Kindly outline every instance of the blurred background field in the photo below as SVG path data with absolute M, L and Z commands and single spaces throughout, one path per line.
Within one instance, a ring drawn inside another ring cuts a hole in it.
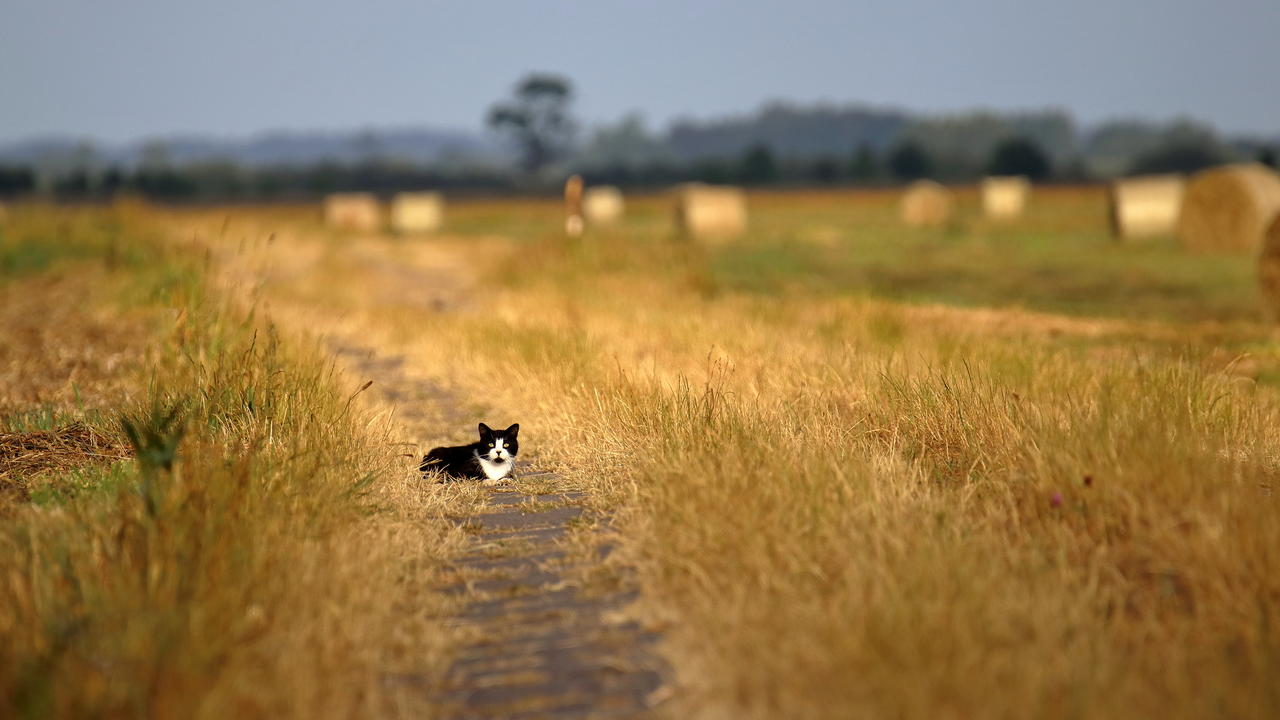
M 747 234 L 706 254 L 707 289 L 769 294 L 796 290 L 817 295 L 866 296 L 913 302 L 981 306 L 1009 306 L 1071 315 L 1226 324 L 1262 322 L 1264 314 L 1256 278 L 1256 258 L 1245 255 L 1187 252 L 1170 233 L 1141 243 L 1120 243 L 1110 234 L 1105 186 L 1039 187 L 1026 215 L 1011 225 L 982 219 L 975 190 L 960 189 L 958 214 L 946 228 L 904 228 L 899 216 L 900 189 L 756 191 L 749 193 L 750 225 Z M 450 201 L 442 236 L 501 236 L 531 245 L 562 238 L 563 206 L 557 199 L 463 198 Z M 672 223 L 672 197 L 665 192 L 627 194 L 625 220 L 583 238 L 584 252 L 616 253 L 618 262 L 661 263 L 671 243 L 684 243 Z M 257 211 L 321 228 L 315 206 L 295 206 Z M 512 274 L 516 281 L 531 271 L 523 266 Z

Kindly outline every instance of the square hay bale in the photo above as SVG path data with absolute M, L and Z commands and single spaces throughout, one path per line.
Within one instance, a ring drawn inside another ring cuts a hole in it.
M 1135 177 L 1116 180 L 1110 186 L 1108 196 L 1110 226 L 1116 239 L 1124 240 L 1172 235 L 1176 229 L 1184 195 L 1185 181 L 1181 176 L 1170 174 Z
M 1179 241 L 1188 249 L 1205 251 L 1252 252 L 1259 248 L 1268 225 L 1280 208 L 1280 177 L 1271 169 L 1257 163 L 1246 163 L 1212 168 L 1196 173 L 1187 184 L 1177 230 Z
M 747 225 L 747 211 L 745 193 L 741 188 L 722 186 L 713 186 L 696 183 L 688 183 L 675 187 L 674 220 L 677 232 L 698 240 L 724 241 L 745 233 Z
M 582 204 L 582 212 L 587 225 L 608 225 L 621 220 L 625 210 L 623 194 L 618 188 L 611 186 L 596 186 L 587 189 L 583 195 Z
M 1010 220 L 1021 216 L 1028 198 L 1031 186 L 1027 178 L 1020 176 L 991 176 L 983 179 L 980 186 L 981 204 L 985 218 L 996 220 Z
M 403 192 L 394 196 L 390 209 L 390 221 L 393 232 L 403 234 L 436 232 L 443 224 L 444 214 L 444 198 L 439 192 Z
M 382 214 L 378 201 L 375 196 L 369 193 L 337 193 L 326 196 L 323 203 L 324 221 L 327 226 L 341 229 L 368 232 L 378 232 L 382 226 Z
M 955 205 L 954 195 L 951 190 L 936 182 L 929 180 L 920 180 L 909 185 L 904 191 L 901 201 L 901 217 L 904 224 L 913 227 L 944 227 L 951 219 Z

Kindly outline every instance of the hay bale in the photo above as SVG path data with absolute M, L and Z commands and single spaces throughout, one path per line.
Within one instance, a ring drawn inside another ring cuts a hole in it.
M 1187 249 L 1245 252 L 1259 248 L 1265 228 L 1280 208 L 1280 179 L 1275 172 L 1260 164 L 1247 163 L 1219 167 L 1202 171 L 1193 176 L 1187 185 L 1177 229 L 1180 241 Z
M 1272 320 L 1280 320 L 1280 212 L 1277 212 L 1263 233 L 1261 251 L 1259 256 L 1258 273 L 1261 292 L 1268 314 Z
M 444 198 L 439 192 L 404 192 L 394 196 L 390 209 L 390 219 L 391 227 L 394 232 L 404 234 L 434 232 L 442 226 L 444 215 Z
M 901 216 L 904 223 L 912 227 L 938 227 L 946 225 L 952 215 L 955 205 L 953 193 L 943 185 L 930 180 L 919 180 L 906 187 L 901 200 Z
M 991 176 L 983 179 L 980 186 L 981 203 L 985 217 L 994 220 L 1010 220 L 1021 216 L 1025 207 L 1031 186 L 1027 178 L 1020 176 Z
M 324 220 L 326 225 L 335 228 L 358 231 L 375 232 L 381 229 L 382 224 L 381 209 L 375 196 L 368 193 L 337 193 L 324 197 Z
M 708 240 L 726 240 L 741 234 L 746 230 L 747 214 L 745 194 L 740 188 L 724 186 L 713 186 L 696 183 L 686 183 L 675 188 L 674 218 L 676 230 L 690 238 Z
M 618 188 L 610 186 L 597 186 L 586 189 L 582 201 L 582 213 L 587 225 L 607 225 L 619 221 L 624 213 L 624 201 L 622 193 Z
M 1185 188 L 1185 181 L 1180 175 L 1152 175 L 1115 180 L 1110 186 L 1108 194 L 1109 218 L 1113 235 L 1120 240 L 1170 235 L 1176 230 Z

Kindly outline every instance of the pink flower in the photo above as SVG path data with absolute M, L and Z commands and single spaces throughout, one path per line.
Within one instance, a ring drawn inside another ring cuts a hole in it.
M 1054 492 L 1051 497 L 1050 503 L 1052 507 L 1057 508 L 1061 506 L 1063 501 L 1062 493 L 1058 492 Z

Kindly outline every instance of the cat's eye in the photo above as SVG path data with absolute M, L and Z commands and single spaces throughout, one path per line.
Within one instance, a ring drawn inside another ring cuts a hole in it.
M 494 447 L 495 443 L 491 442 L 489 443 L 489 447 Z

